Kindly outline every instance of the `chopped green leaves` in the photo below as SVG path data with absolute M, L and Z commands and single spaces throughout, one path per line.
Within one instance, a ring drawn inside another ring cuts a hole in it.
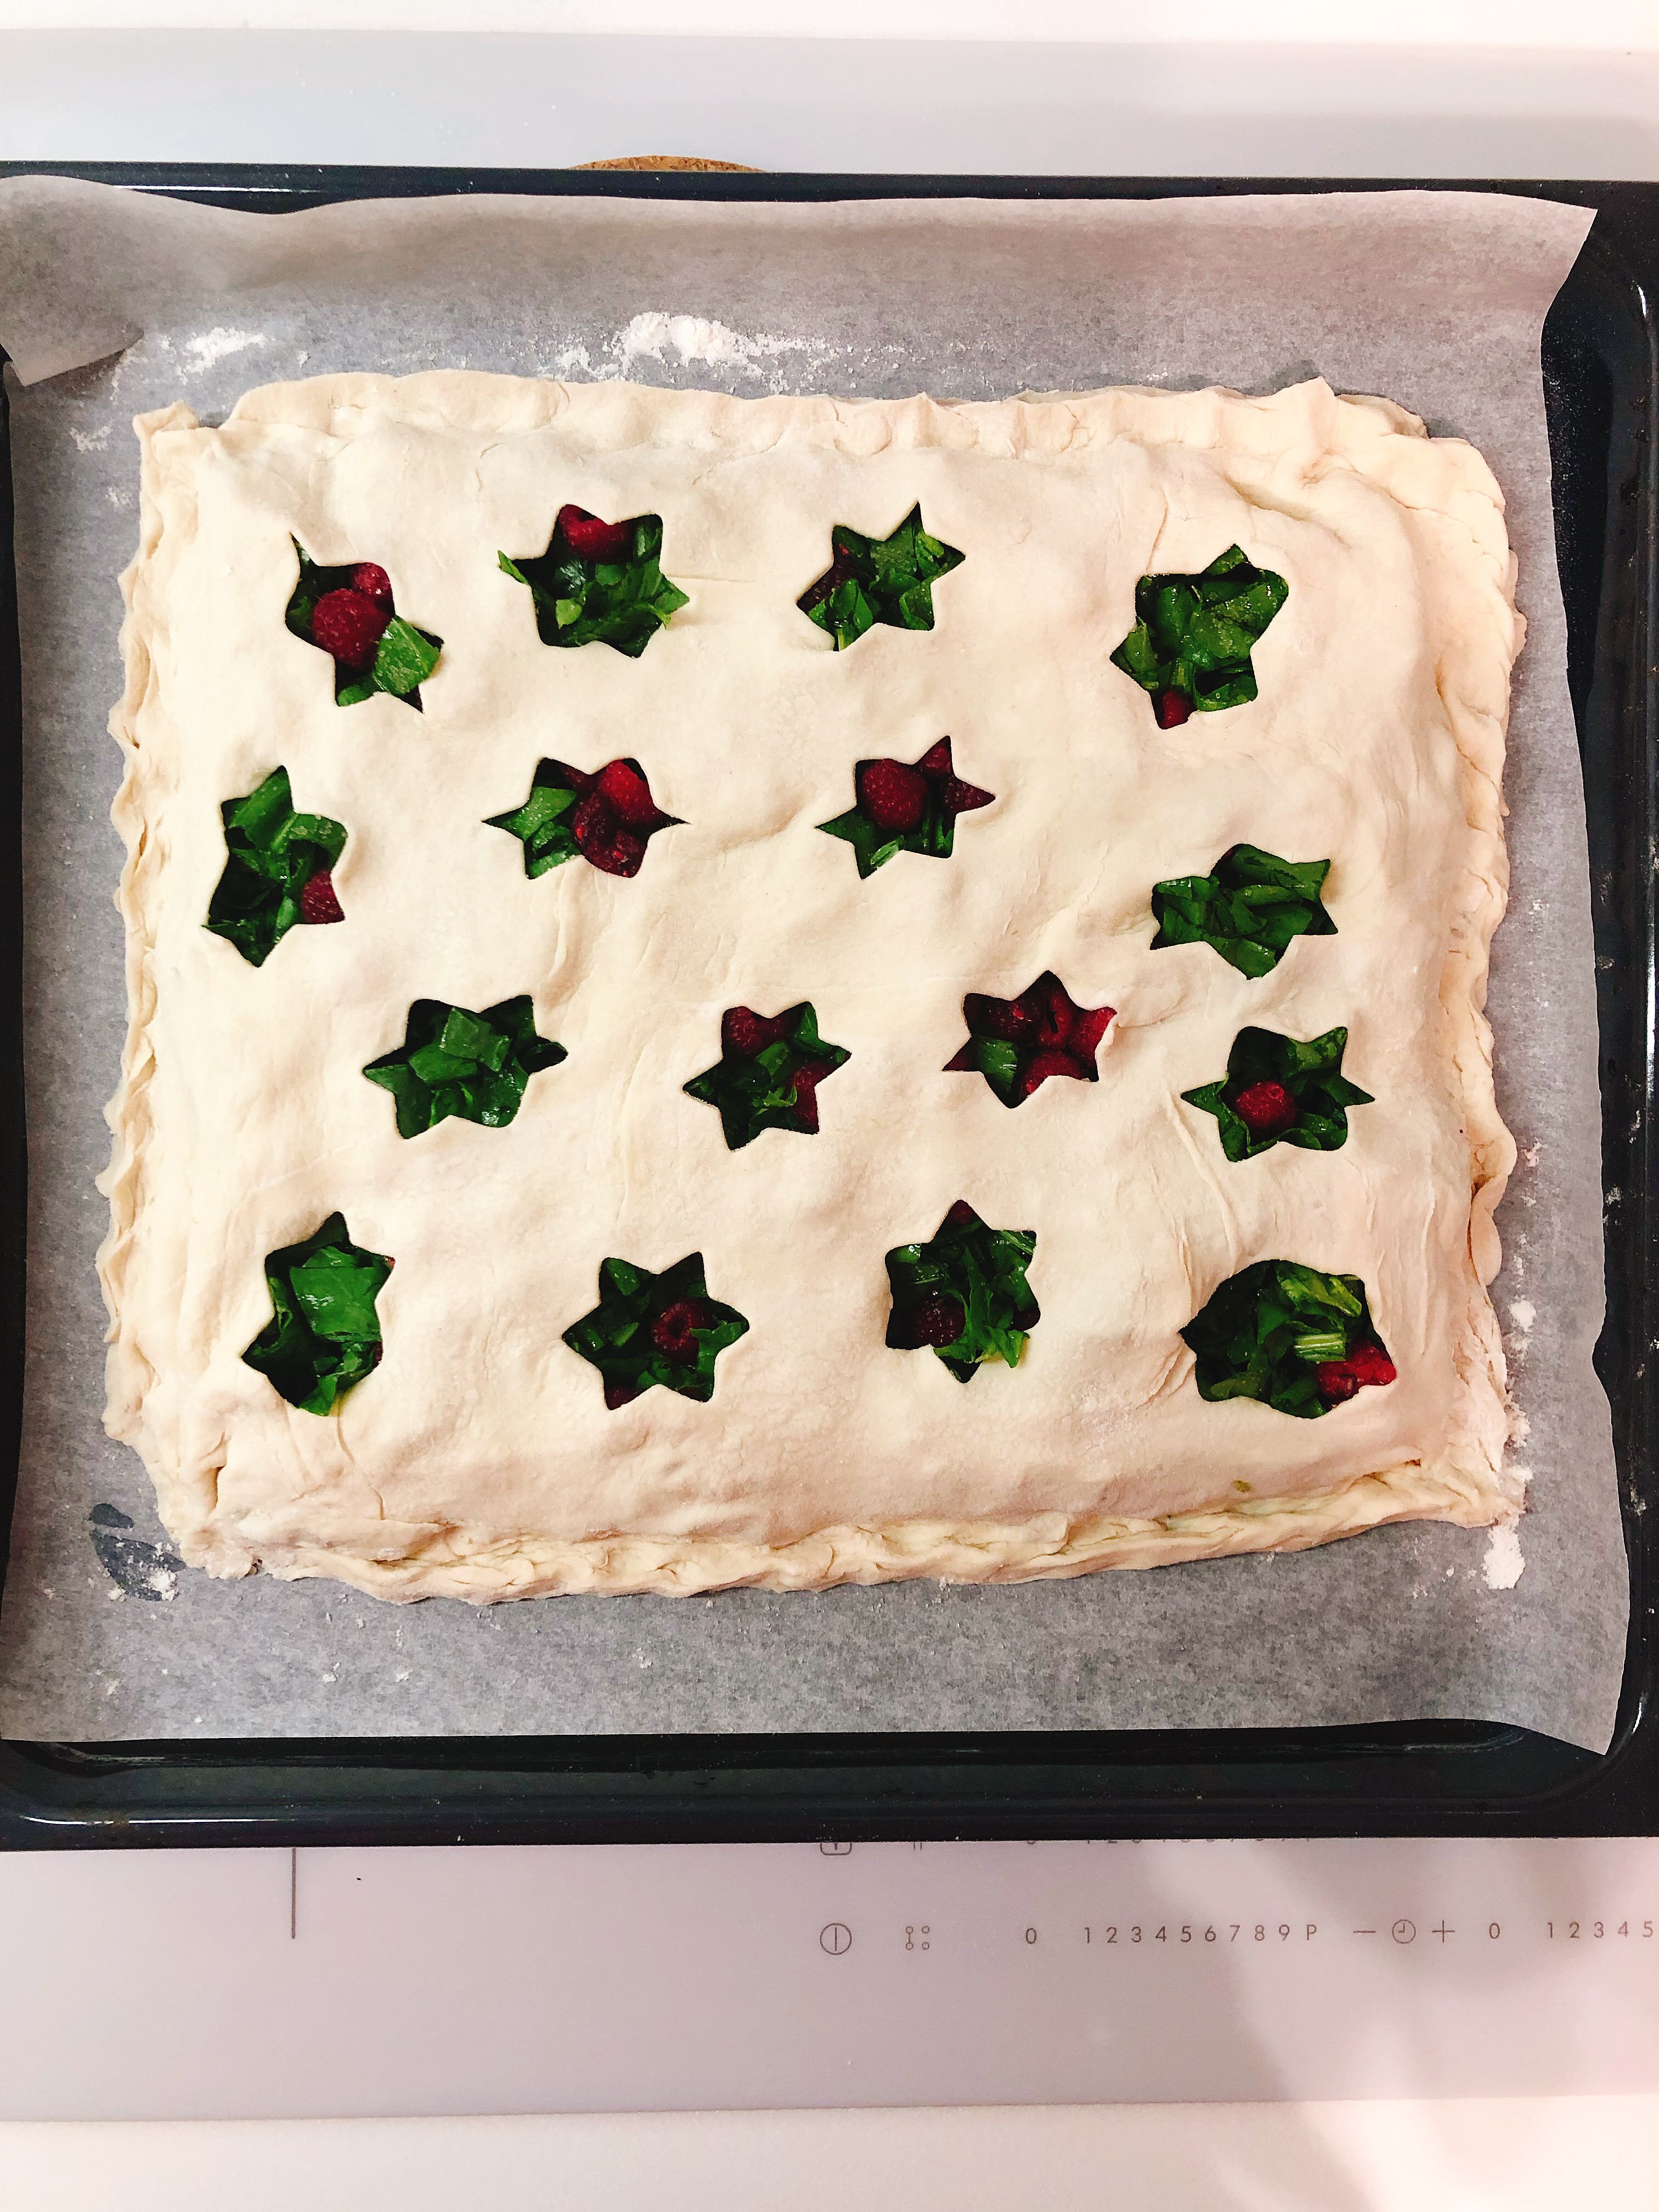
M 332 818 L 294 811 L 288 772 L 279 766 L 249 795 L 225 802 L 222 807 L 228 861 L 210 901 L 205 927 L 228 940 L 252 966 L 260 966 L 290 928 L 312 918 L 303 907 L 306 886 L 319 875 L 327 879 L 346 842 L 345 828 Z
M 504 1127 L 514 1120 L 532 1074 L 560 1064 L 568 1055 L 563 1046 L 537 1036 L 532 998 L 526 993 L 478 1012 L 434 1000 L 417 1000 L 409 1009 L 404 1047 L 364 1066 L 365 1076 L 392 1094 L 399 1137 L 410 1139 L 453 1115 L 487 1127 Z
M 383 692 L 422 711 L 419 688 L 438 665 L 443 641 L 397 615 L 386 573 L 373 564 L 319 565 L 294 541 L 300 574 L 284 615 L 289 629 L 334 659 L 336 704 L 350 706 Z
M 500 568 L 531 590 L 540 640 L 547 646 L 574 647 L 599 641 L 629 657 L 635 659 L 677 611 L 688 603 L 688 596 L 664 576 L 659 562 L 663 533 L 660 516 L 647 514 L 615 525 L 604 524 L 569 506 L 561 509 L 544 553 L 515 559 L 500 552 Z
M 605 1406 L 615 1410 L 656 1385 L 703 1403 L 713 1396 L 717 1355 L 747 1332 L 749 1322 L 735 1310 L 708 1297 L 702 1253 L 694 1252 L 659 1275 L 617 1257 L 605 1259 L 599 1267 L 599 1298 L 597 1306 L 563 1334 L 563 1342 L 601 1372 Z
M 1026 1277 L 1036 1242 L 1034 1231 L 991 1229 L 964 1200 L 951 1206 L 932 1241 L 895 1248 L 885 1257 L 893 1304 L 884 1341 L 894 1349 L 930 1348 L 958 1381 L 969 1383 L 982 1362 L 998 1357 L 1012 1368 L 1018 1364 L 1029 1334 L 1041 1316 Z
M 769 1127 L 811 1135 L 818 1131 L 817 1085 L 850 1058 L 848 1051 L 819 1037 L 812 1004 L 801 1002 L 775 1017 L 762 1017 L 746 1006 L 727 1009 L 721 1020 L 722 1059 L 683 1086 L 687 1094 L 719 1109 L 727 1148 L 740 1149 Z
M 1340 1068 L 1349 1031 L 1339 1026 L 1307 1042 L 1256 1027 L 1238 1032 L 1229 1056 L 1227 1078 L 1182 1094 L 1186 1102 L 1216 1115 L 1224 1156 L 1234 1164 L 1253 1157 L 1281 1141 L 1308 1149 L 1334 1152 L 1347 1141 L 1346 1109 L 1374 1102 L 1371 1097 L 1343 1078 Z
M 886 758 L 860 761 L 855 769 L 856 805 L 846 812 L 817 826 L 824 832 L 846 841 L 854 848 L 859 875 L 863 880 L 901 851 L 942 858 L 951 855 L 957 816 L 993 804 L 994 794 L 960 781 L 954 773 L 950 737 L 931 746 L 914 765 Z
M 336 1411 L 346 1394 L 376 1366 L 382 1354 L 381 1330 L 375 1302 L 394 1262 L 386 1255 L 359 1248 L 350 1241 L 344 1216 L 336 1212 L 312 1237 L 268 1255 L 264 1268 L 274 1310 L 273 1317 L 242 1355 L 246 1363 L 264 1375 L 283 1398 L 300 1409 L 323 1416 Z
M 1139 580 L 1135 592 L 1136 623 L 1110 659 L 1152 697 L 1161 727 L 1183 723 L 1192 711 L 1215 711 L 1253 700 L 1258 693 L 1250 651 L 1285 602 L 1289 589 L 1282 576 L 1256 568 L 1235 544 L 1200 574 L 1148 575 Z
M 1281 1260 L 1266 1260 L 1248 1267 L 1222 1284 L 1181 1334 L 1195 1356 L 1197 1387 L 1205 1401 L 1252 1398 L 1299 1419 L 1316 1419 L 1364 1385 L 1391 1382 L 1396 1371 L 1370 1320 L 1364 1282 L 1358 1276 L 1326 1274 L 1308 1267 Z
M 796 604 L 831 638 L 837 651 L 848 648 L 878 623 L 912 630 L 931 630 L 934 622 L 931 586 L 961 563 L 965 556 L 925 532 L 918 503 L 886 538 L 875 540 L 839 523 L 831 529 L 832 565 L 806 589 Z
M 1335 926 L 1321 902 L 1321 890 L 1330 866 L 1329 860 L 1295 863 L 1249 845 L 1234 845 L 1218 861 L 1212 874 L 1168 880 L 1154 885 L 1151 904 L 1158 928 L 1151 949 L 1205 942 L 1244 975 L 1256 979 L 1272 971 L 1297 935 L 1335 934 Z

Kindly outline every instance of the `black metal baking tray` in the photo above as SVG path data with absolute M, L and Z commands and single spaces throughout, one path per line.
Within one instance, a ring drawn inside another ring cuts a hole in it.
M 1653 1443 L 1659 1301 L 1644 1264 L 1655 1240 L 1656 813 L 1659 811 L 1659 185 L 1458 182 L 1437 188 L 1503 190 L 1596 206 L 1595 226 L 1545 326 L 1543 349 L 1572 696 L 1586 779 L 1601 1021 L 1604 1188 L 1621 1194 L 1606 1217 L 1607 1320 L 1595 1357 L 1610 1398 L 1632 1589 L 1624 1693 L 1613 1746 L 1599 1757 L 1518 1729 L 1471 1723 L 1283 1731 L 388 1739 L 0 1745 L 0 1847 L 558 1841 L 692 1841 L 842 1838 L 1659 1833 L 1659 1474 Z M 264 212 L 357 198 L 492 191 L 729 200 L 977 196 L 1016 198 L 1437 188 L 1414 180 L 1011 179 L 10 163 L 0 173 L 57 173 Z M 21 1409 L 26 1164 L 21 1048 L 21 711 L 9 459 L 0 451 L 0 1559 L 15 1478 Z

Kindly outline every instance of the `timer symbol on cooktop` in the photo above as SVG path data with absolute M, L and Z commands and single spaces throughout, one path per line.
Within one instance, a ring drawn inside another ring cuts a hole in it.
M 846 1924 L 837 1921 L 826 1924 L 820 1931 L 818 1941 L 821 1948 L 827 1954 L 836 1956 L 842 1955 L 849 1950 L 853 1941 L 851 1931 Z
M 1413 1941 L 1417 1931 L 1413 1923 L 1408 1918 L 1401 1917 L 1392 1924 L 1391 1933 L 1395 1942 L 1402 1945 L 1408 1944 Z

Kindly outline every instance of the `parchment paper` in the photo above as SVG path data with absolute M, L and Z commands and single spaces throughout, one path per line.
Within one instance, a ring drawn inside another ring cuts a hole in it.
M 1626 1581 L 1607 1407 L 1589 1362 L 1602 1311 L 1596 1034 L 1583 805 L 1565 673 L 1538 352 L 1541 319 L 1588 228 L 1584 210 L 1492 195 L 1401 193 L 1126 203 L 912 202 L 776 206 L 489 199 L 370 204 L 274 217 L 243 216 L 52 179 L 0 184 L 0 336 L 31 388 L 16 393 L 13 425 L 25 687 L 25 981 L 30 1176 L 27 1390 L 21 1481 L 0 1629 L 0 1729 L 15 1737 L 74 1739 L 330 1734 L 998 1729 L 1323 1724 L 1431 1717 L 1502 1718 L 1599 1749 L 1610 1735 L 1625 1645 Z M 765 391 L 975 397 L 1125 382 L 1266 391 L 1319 372 L 1338 389 L 1384 394 L 1481 447 L 1506 490 L 1530 637 L 1517 674 L 1509 780 L 1513 899 L 1493 958 L 1499 1102 L 1523 1156 L 1499 1218 L 1507 1259 L 1494 1295 L 1506 1329 L 1533 1488 L 1519 1542 L 1419 1523 L 1312 1552 L 999 1589 L 910 1584 L 816 1595 L 565 1599 L 476 1611 L 444 1601 L 396 1609 L 323 1583 L 218 1583 L 170 1562 L 142 1465 L 102 1434 L 104 1312 L 92 1267 L 107 1211 L 94 1190 L 125 1019 L 119 927 L 109 902 L 122 854 L 107 817 L 119 764 L 105 720 L 120 686 L 116 577 L 135 545 L 137 456 L 129 418 L 179 395 L 215 420 L 252 383 L 350 368 L 404 372 L 441 365 Z

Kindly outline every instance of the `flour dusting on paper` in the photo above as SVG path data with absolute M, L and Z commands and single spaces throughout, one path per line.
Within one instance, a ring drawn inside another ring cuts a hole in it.
M 1486 1589 L 1492 1591 L 1509 1590 L 1517 1584 L 1525 1566 L 1516 1525 L 1510 1523 L 1496 1526 L 1491 1530 L 1482 1570 Z
M 199 374 L 216 365 L 222 359 L 254 346 L 264 346 L 267 341 L 263 334 L 218 326 L 187 339 L 185 349 L 188 362 L 187 374 Z

